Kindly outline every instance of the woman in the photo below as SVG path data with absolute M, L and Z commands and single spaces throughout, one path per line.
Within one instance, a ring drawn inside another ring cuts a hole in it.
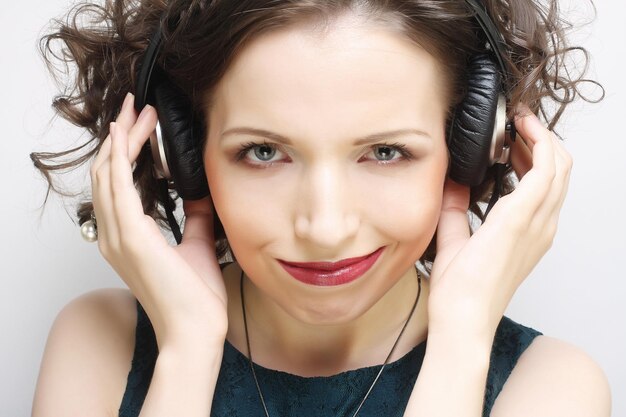
M 532 1 L 484 1 L 498 36 L 483 28 L 482 4 L 467 1 L 322 1 L 154 2 L 125 3 L 120 0 L 101 7 L 80 5 L 64 27 L 44 39 L 62 39 L 79 70 L 73 95 L 55 102 L 62 114 L 91 131 L 96 146 L 88 151 L 77 147 L 75 165 L 91 159 L 92 203 L 78 209 L 86 236 L 97 240 L 102 254 L 128 286 L 130 291 L 99 291 L 73 301 L 60 313 L 49 336 L 33 408 L 33 415 L 198 415 L 400 415 L 413 416 L 610 415 L 610 396 L 604 375 L 595 363 L 578 349 L 502 317 L 513 294 L 551 245 L 568 182 L 572 160 L 551 130 L 581 81 L 565 78 L 562 59 L 568 52 L 554 1 L 547 12 Z M 475 136 L 473 116 L 483 94 L 471 95 L 486 77 L 495 83 L 494 112 L 502 94 L 508 102 L 509 132 L 507 141 L 486 145 L 500 154 L 469 176 L 463 162 L 472 151 L 464 145 Z M 171 167 L 174 186 L 183 199 L 185 226 L 181 245 L 170 246 L 157 224 L 172 207 L 169 193 L 161 194 L 153 162 L 163 176 Z M 186 137 L 199 153 L 172 163 L 161 161 L 157 142 L 144 146 L 158 123 L 165 136 Z M 201 159 L 210 196 L 181 177 L 195 157 Z M 147 56 L 155 53 L 155 80 L 146 81 Z M 546 116 L 543 108 L 551 99 L 560 102 L 555 116 Z M 468 209 L 482 225 L 471 234 Z M 503 174 L 519 178 L 519 185 L 501 184 Z M 75 26 L 92 11 L 92 26 Z M 496 70 L 484 73 L 486 55 Z M 42 153 L 32 158 L 46 172 Z M 547 128 L 537 119 L 536 112 L 549 119 Z

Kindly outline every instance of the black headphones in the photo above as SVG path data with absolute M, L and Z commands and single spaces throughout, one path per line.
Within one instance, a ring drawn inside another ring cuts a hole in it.
M 508 72 L 505 65 L 506 45 L 492 20 L 479 0 L 464 0 L 473 13 L 484 34 L 488 52 L 472 57 L 469 65 L 467 95 L 455 110 L 447 132 L 447 141 L 451 159 L 449 176 L 458 183 L 474 187 L 484 180 L 487 169 L 495 164 L 508 164 L 510 151 L 505 141 L 508 134 L 511 141 L 515 140 L 514 125 L 506 121 L 506 104 L 505 89 Z M 193 118 L 194 113 L 190 99 L 172 83 L 156 63 L 161 47 L 161 31 L 160 25 L 151 39 L 141 64 L 137 81 L 135 108 L 138 112 L 148 103 L 156 108 L 158 115 L 158 125 L 150 137 L 150 146 L 155 164 L 156 177 L 165 179 L 183 199 L 196 200 L 207 196 L 209 192 L 203 166 L 203 160 L 200 148 L 200 123 Z

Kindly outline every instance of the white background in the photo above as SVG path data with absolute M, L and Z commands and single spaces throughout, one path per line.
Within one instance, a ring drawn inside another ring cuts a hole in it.
M 4 2 L 0 16 L 0 66 L 1 76 L 0 133 L 3 150 L 0 154 L 0 172 L 4 190 L 0 202 L 0 250 L 3 288 L 0 292 L 0 416 L 29 416 L 40 362 L 49 329 L 58 311 L 69 301 L 80 294 L 97 288 L 123 286 L 122 282 L 100 257 L 96 245 L 84 244 L 72 219 L 74 208 L 53 197 L 43 214 L 39 209 L 45 195 L 45 185 L 28 158 L 33 150 L 58 150 L 80 141 L 79 132 L 60 120 L 50 124 L 52 113 L 50 103 L 56 90 L 36 52 L 36 41 L 47 20 L 62 13 L 69 4 L 66 0 L 32 0 L 28 2 Z M 507 315 L 517 321 L 578 346 L 594 357 L 608 375 L 613 395 L 613 416 L 626 416 L 626 325 L 626 288 L 624 272 L 626 223 L 623 211 L 626 204 L 624 177 L 626 142 L 624 123 L 626 116 L 625 94 L 626 7 L 622 1 L 597 0 L 597 20 L 575 33 L 578 41 L 592 52 L 591 75 L 603 83 L 607 93 L 606 99 L 599 105 L 580 105 L 571 110 L 560 130 L 575 161 L 568 198 L 561 216 L 559 232 L 553 247 L 523 285 L 507 311 Z M 590 8 L 581 8 L 582 0 L 571 0 L 578 10 L 573 15 L 577 20 L 591 17 Z

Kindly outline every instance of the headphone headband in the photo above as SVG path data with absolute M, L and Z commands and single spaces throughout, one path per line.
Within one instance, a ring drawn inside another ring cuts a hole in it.
M 135 110 L 139 113 L 148 103 L 149 89 L 156 61 L 160 53 L 162 40 L 161 31 L 161 24 L 160 22 L 150 40 L 149 45 L 145 53 L 140 66 L 137 78 L 137 84 L 134 104 Z
M 500 33 L 497 29 L 493 21 L 482 4 L 482 1 L 476 0 L 465 0 L 465 3 L 469 6 L 486 37 L 487 41 L 493 52 L 499 67 L 505 83 L 506 84 L 509 78 L 509 73 L 504 62 L 504 57 L 508 55 L 506 51 L 506 44 Z M 150 40 L 150 42 L 142 61 L 138 74 L 135 103 L 135 108 L 139 113 L 148 102 L 149 87 L 156 61 L 160 53 L 162 41 L 162 26 L 160 22 Z
M 501 73 L 506 82 L 510 76 L 504 61 L 504 57 L 508 55 L 506 44 L 501 34 L 497 29 L 493 21 L 480 1 L 476 0 L 465 0 L 466 4 L 471 8 L 474 13 L 474 17 L 481 27 L 487 39 L 487 41 L 494 54 L 501 71 Z

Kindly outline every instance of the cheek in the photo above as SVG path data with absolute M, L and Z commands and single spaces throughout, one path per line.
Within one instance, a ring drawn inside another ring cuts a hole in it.
M 250 176 L 241 175 L 241 171 L 234 170 L 226 163 L 218 163 L 214 166 L 207 164 L 207 176 L 215 210 L 221 221 L 232 249 L 238 253 L 242 253 L 248 247 L 258 247 L 270 242 L 280 233 L 284 233 L 284 226 L 281 222 L 287 200 L 275 192 L 280 188 L 272 186 L 271 182 L 265 182 L 253 181 Z M 284 184 L 280 189 L 285 190 Z M 280 207 L 277 202 L 281 202 Z
M 370 192 L 368 216 L 372 221 L 377 229 L 394 241 L 416 244 L 422 246 L 429 243 L 436 229 L 441 209 L 442 197 L 447 167 L 446 158 L 435 158 L 428 164 L 418 165 L 408 173 L 395 181 L 385 181 L 379 178 L 380 184 L 374 178 L 369 183 L 370 190 L 378 190 Z

